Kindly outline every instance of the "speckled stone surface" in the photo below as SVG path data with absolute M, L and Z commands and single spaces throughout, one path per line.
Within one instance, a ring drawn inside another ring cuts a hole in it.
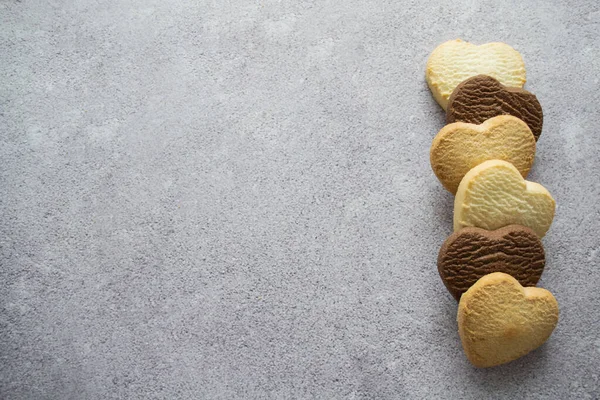
M 7 0 L 0 3 L 0 385 L 1 399 L 400 398 L 597 398 L 600 391 L 600 157 L 600 23 L 597 1 L 456 1 L 450 4 L 433 1 L 182 1 Z M 543 347 L 512 363 L 485 371 L 472 367 L 463 354 L 456 325 L 457 305 L 438 276 L 435 257 L 452 228 L 453 197 L 439 184 L 429 165 L 429 146 L 446 117 L 429 92 L 424 78 L 426 58 L 438 44 L 458 37 L 476 43 L 504 40 L 524 56 L 529 80 L 524 88 L 536 94 L 544 110 L 544 131 L 537 146 L 536 162 L 528 179 L 546 186 L 558 203 L 555 221 L 545 238 L 546 267 L 539 284 L 557 296 L 561 314 L 556 331 Z

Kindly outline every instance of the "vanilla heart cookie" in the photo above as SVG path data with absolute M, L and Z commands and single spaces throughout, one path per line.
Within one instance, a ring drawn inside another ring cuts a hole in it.
M 464 228 L 450 235 L 441 247 L 438 258 L 438 271 L 443 282 L 451 294 L 457 299 L 482 277 L 493 272 L 501 272 L 509 274 L 518 280 L 522 286 L 535 286 L 542 274 L 545 264 L 545 253 L 542 243 L 534 231 L 529 228 L 518 225 L 511 225 L 492 231 L 471 227 Z
M 470 170 L 463 178 L 456 193 L 454 209 L 454 231 L 470 226 L 493 230 L 509 225 L 516 224 L 530 227 L 540 238 L 545 235 L 553 220 L 555 208 L 555 201 L 547 190 L 540 184 L 524 180 L 519 171 L 511 163 L 500 160 L 488 160 Z
M 477 367 L 490 367 L 503 364 L 519 358 L 542 345 L 551 335 L 558 321 L 559 310 L 557 301 L 548 290 L 532 287 L 522 287 L 516 279 L 507 274 L 497 272 L 485 276 L 478 280 L 460 299 L 457 318 L 459 333 L 465 354 L 471 363 Z
M 462 179 L 467 172 L 484 161 L 494 159 L 504 160 L 513 164 L 524 178 L 528 175 L 534 161 L 536 148 L 535 139 L 527 124 L 518 118 L 511 116 L 503 115 L 491 118 L 480 125 L 461 122 L 457 122 L 447 125 L 441 129 L 434 139 L 430 151 L 430 160 L 433 171 L 445 188 L 452 193 L 455 194 Z
M 457 39 L 440 44 L 431 54 L 426 65 L 426 79 L 429 87 L 436 100 L 445 111 L 447 107 L 448 99 L 456 87 L 466 79 L 481 74 L 492 76 L 506 86 L 513 87 L 523 87 L 526 81 L 526 71 L 522 57 L 517 51 L 507 44 L 498 42 L 484 44 L 479 46 Z
M 535 95 L 521 88 L 503 86 L 498 80 L 490 76 L 484 75 L 478 75 L 462 82 L 454 90 L 449 98 L 446 113 L 446 123 L 465 122 L 479 124 L 490 118 L 500 115 L 512 115 L 522 120 L 528 125 L 537 141 L 542 131 L 543 119 L 543 114 L 541 106 Z

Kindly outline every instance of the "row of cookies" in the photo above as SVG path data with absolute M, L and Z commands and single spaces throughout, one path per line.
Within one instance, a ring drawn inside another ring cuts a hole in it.
M 502 43 L 490 43 L 479 46 L 460 40 L 445 42 L 433 51 L 427 63 L 426 80 L 436 100 L 446 112 L 447 124 L 434 138 L 430 151 L 431 166 L 435 174 L 445 188 L 455 195 L 454 208 L 454 232 L 443 244 L 438 257 L 438 269 L 445 286 L 459 302 L 457 317 L 459 335 L 467 358 L 477 367 L 491 367 L 515 360 L 543 344 L 551 334 L 558 322 L 558 303 L 549 291 L 535 287 L 545 267 L 545 254 L 541 239 L 549 229 L 554 216 L 555 201 L 543 185 L 525 180 L 535 160 L 536 143 L 542 133 L 543 113 L 536 96 L 522 88 L 526 80 L 525 66 L 521 55 L 509 45 Z

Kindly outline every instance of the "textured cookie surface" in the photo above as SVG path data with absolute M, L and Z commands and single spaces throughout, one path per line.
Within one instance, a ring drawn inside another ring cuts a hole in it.
M 467 358 L 477 367 L 491 367 L 512 361 L 528 353 L 543 344 L 549 337 L 557 324 L 559 311 L 557 301 L 551 293 L 544 289 L 532 287 L 523 288 L 516 279 L 507 274 L 496 272 L 483 277 L 472 286 L 460 299 L 457 318 L 460 338 Z
M 440 44 L 431 54 L 428 60 L 426 70 L 426 80 L 437 102 L 446 110 L 448 99 L 456 87 L 465 80 L 476 75 L 483 74 L 494 77 L 504 85 L 511 87 L 523 87 L 526 81 L 526 71 L 522 57 L 517 51 L 507 44 L 498 42 L 484 44 L 479 46 L 457 39 Z
M 458 122 L 447 125 L 441 129 L 434 139 L 430 151 L 430 158 L 432 169 L 444 187 L 455 194 L 462 179 L 469 170 L 487 160 L 498 159 L 510 162 L 518 169 L 522 176 L 526 177 L 530 170 L 535 159 L 536 144 L 533 134 L 525 122 L 516 117 L 503 115 L 494 117 L 479 125 L 462 122 Z
M 528 125 L 537 141 L 542 131 L 543 119 L 543 114 L 541 106 L 535 95 L 521 88 L 504 86 L 497 80 L 490 76 L 484 75 L 479 75 L 468 79 L 458 85 L 449 98 L 446 114 L 446 123 L 453 123 L 458 121 L 479 124 L 490 118 L 500 115 L 512 115 L 522 120 Z
M 501 272 L 509 274 L 518 280 L 522 286 L 535 286 L 542 274 L 545 264 L 545 254 L 543 246 L 537 235 L 529 228 L 518 225 L 511 225 L 500 229 L 492 231 L 471 227 L 464 228 L 448 237 L 440 249 L 438 260 L 438 270 L 443 282 L 451 294 L 457 299 L 482 277 L 493 272 Z
M 526 226 L 532 229 L 540 238 L 545 235 L 553 220 L 555 208 L 555 201 L 547 190 L 540 184 L 524 180 L 518 170 L 511 164 L 505 161 L 497 160 L 488 160 L 470 170 L 462 180 L 456 193 L 454 209 L 454 230 L 457 231 L 462 228 L 470 226 L 491 230 L 514 224 Z

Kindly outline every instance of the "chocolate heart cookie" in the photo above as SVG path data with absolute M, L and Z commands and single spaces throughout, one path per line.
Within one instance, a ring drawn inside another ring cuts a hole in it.
M 511 225 L 492 231 L 471 227 L 462 229 L 448 237 L 440 249 L 438 260 L 438 270 L 442 280 L 449 291 L 457 300 L 478 280 L 485 275 L 495 272 L 503 272 L 515 277 L 522 286 L 535 286 L 542 274 L 545 264 L 545 253 L 542 243 L 534 231 L 529 228 L 518 225 Z
M 490 118 L 500 115 L 512 115 L 522 120 L 528 125 L 537 141 L 542 131 L 543 119 L 543 114 L 541 106 L 535 95 L 519 87 L 506 87 L 493 77 L 486 75 L 478 75 L 462 82 L 455 88 L 448 101 L 448 106 L 446 110 L 446 123 L 465 122 L 479 124 Z

